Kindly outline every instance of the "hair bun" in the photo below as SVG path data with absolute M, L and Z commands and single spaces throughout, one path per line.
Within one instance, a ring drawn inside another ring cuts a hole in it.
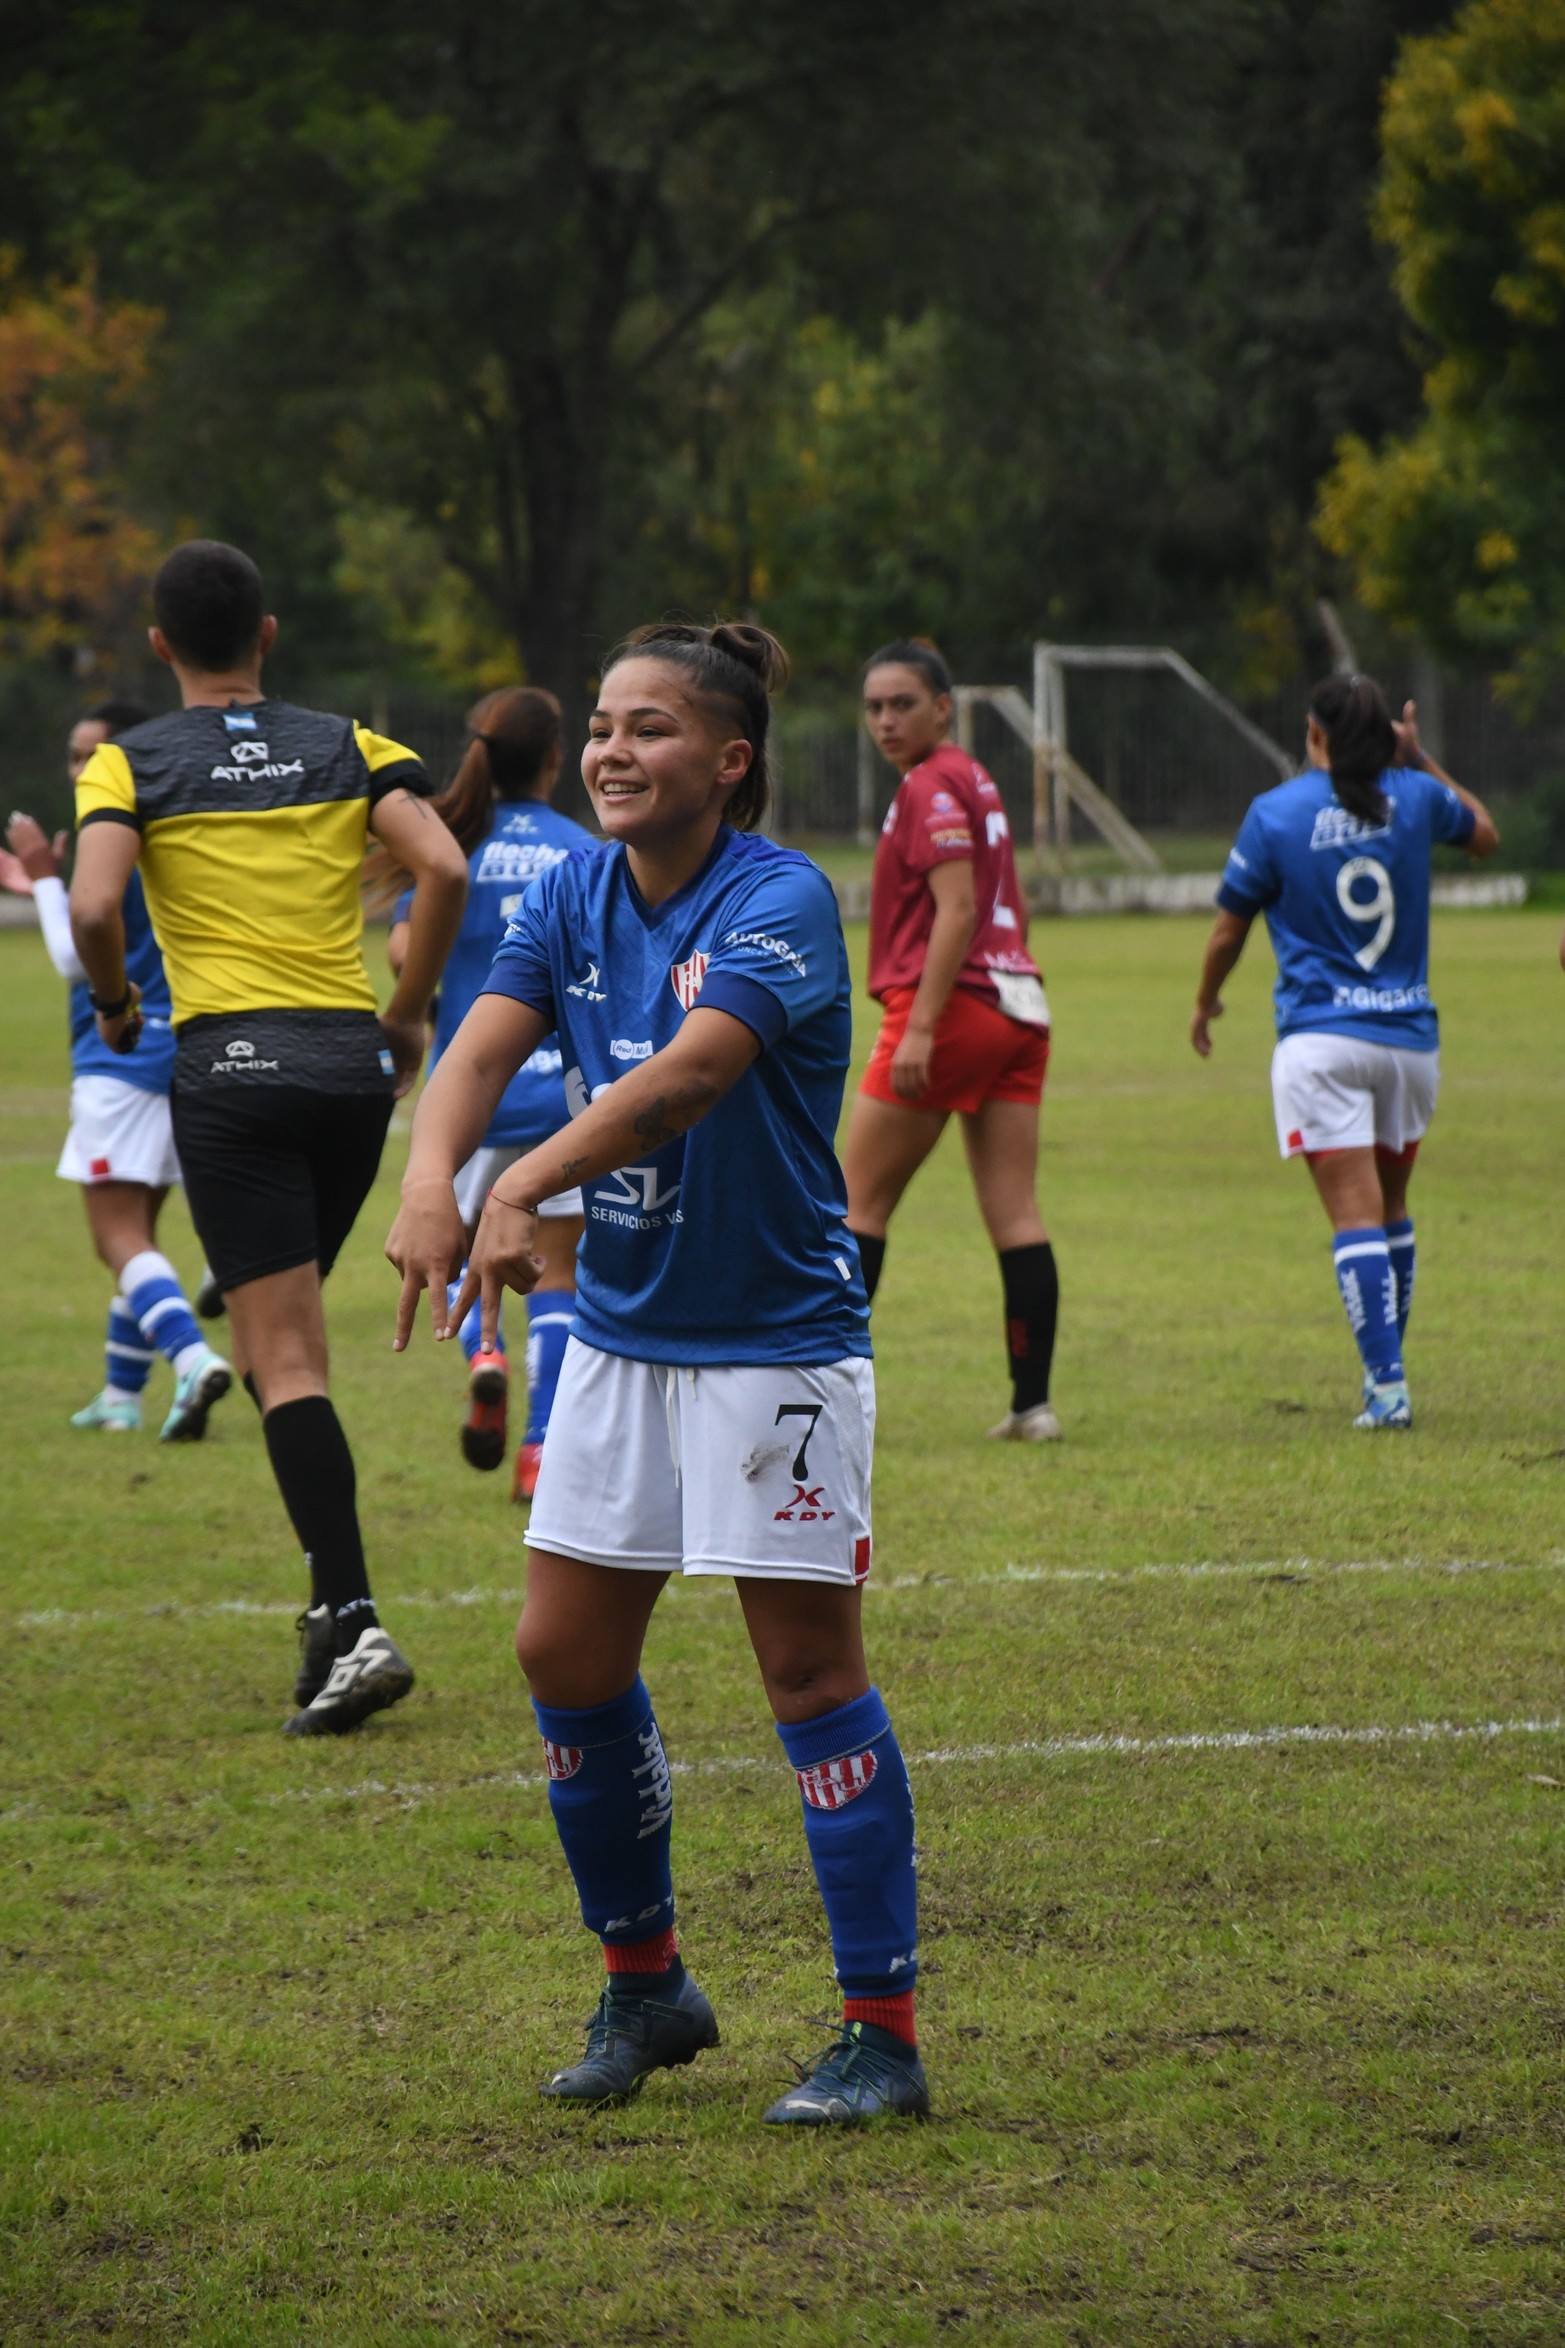
M 756 673 L 770 694 L 786 683 L 789 672 L 788 657 L 781 643 L 766 630 L 747 622 L 719 622 L 710 630 L 711 645 Z

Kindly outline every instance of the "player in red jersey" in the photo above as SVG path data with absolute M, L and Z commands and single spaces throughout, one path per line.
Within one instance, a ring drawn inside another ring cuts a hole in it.
M 1035 1198 L 1039 1113 L 1050 1042 L 1049 1014 L 1040 971 L 1027 949 L 1027 918 L 1000 792 L 979 762 L 947 740 L 953 705 L 951 678 L 940 653 L 922 641 L 898 641 L 873 654 L 864 671 L 865 717 L 876 746 L 903 775 L 877 844 L 871 903 L 869 991 L 883 1006 L 882 1027 L 852 1110 L 844 1159 L 852 1228 L 872 1300 L 883 1267 L 889 1219 L 953 1112 L 958 1113 L 979 1208 L 997 1252 L 1003 1285 L 1012 1406 L 989 1433 L 1000 1440 L 1050 1441 L 1061 1433 L 1048 1397 L 1058 1306 L 1058 1274 Z

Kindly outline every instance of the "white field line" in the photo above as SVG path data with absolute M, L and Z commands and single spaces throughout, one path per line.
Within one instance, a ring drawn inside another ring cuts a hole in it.
M 954 1746 L 907 1753 L 910 1770 L 997 1763 L 1107 1758 L 1155 1759 L 1188 1753 L 1240 1754 L 1299 1747 L 1392 1748 L 1461 1742 L 1491 1743 L 1504 1738 L 1552 1735 L 1565 1731 L 1565 1715 L 1461 1722 L 1437 1720 L 1351 1726 L 1309 1723 L 1145 1736 L 1113 1731 L 1025 1740 L 1007 1744 Z M 540 1790 L 550 1782 L 544 1773 L 505 1770 L 442 1781 L 385 1781 L 369 1778 L 352 1785 L 296 1787 L 256 1794 L 259 1805 L 388 1799 L 410 1809 L 425 1802 L 482 1790 Z M 787 1765 L 775 1754 L 763 1757 L 741 1755 L 668 1763 L 672 1776 L 706 1778 L 740 1773 L 783 1772 Z M 61 1815 L 25 1801 L 0 1815 L 0 1825 Z M 193 1800 L 210 1804 L 233 1798 L 210 1790 Z M 170 1806 L 157 1801 L 132 1808 L 152 1812 Z
M 1436 1573 L 1446 1575 L 1565 1570 L 1565 1551 L 1556 1551 L 1543 1560 L 1497 1561 L 1423 1559 L 1331 1561 L 1296 1558 L 1238 1563 L 1208 1561 L 1097 1569 L 1011 1565 L 999 1573 L 891 1576 L 869 1584 L 869 1595 L 925 1590 L 949 1592 L 1042 1583 L 1117 1584 L 1142 1579 L 1258 1578 L 1286 1574 L 1300 1577 L 1366 1574 Z M 12 1618 L 15 1629 L 74 1628 L 93 1623 L 120 1623 L 161 1618 L 296 1617 L 300 1603 L 235 1599 L 189 1604 L 159 1602 L 141 1608 L 74 1611 L 52 1608 L 24 1612 Z M 489 1604 L 521 1604 L 525 1594 L 521 1587 L 476 1587 L 448 1592 L 409 1592 L 382 1597 L 386 1610 L 468 1608 Z M 694 1584 L 717 1585 L 723 1577 L 700 1576 Z M 693 1586 L 676 1579 L 669 1588 L 680 1591 Z

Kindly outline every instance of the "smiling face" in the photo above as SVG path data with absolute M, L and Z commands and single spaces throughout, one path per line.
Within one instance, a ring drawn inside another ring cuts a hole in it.
M 691 694 L 686 677 L 676 665 L 650 657 L 630 657 L 617 664 L 603 680 L 582 758 L 582 777 L 605 835 L 634 849 L 657 849 L 721 820 L 722 809 L 752 762 L 749 740 L 723 721 L 724 711 Z
M 864 718 L 872 739 L 889 762 L 904 772 L 921 762 L 945 739 L 952 710 L 952 696 L 935 692 L 920 670 L 907 664 L 887 662 L 871 670 L 864 684 Z

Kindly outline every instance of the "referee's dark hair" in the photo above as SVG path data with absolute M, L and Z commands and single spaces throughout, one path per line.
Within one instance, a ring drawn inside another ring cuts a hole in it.
M 103 725 L 108 737 L 112 739 L 147 721 L 150 714 L 146 709 L 130 701 L 111 699 L 83 712 L 83 722 Z
M 156 621 L 174 654 L 188 667 L 208 672 L 224 671 L 255 650 L 266 614 L 262 577 L 255 563 L 239 549 L 218 541 L 196 540 L 183 543 L 166 558 L 153 581 L 152 598 Z
M 953 693 L 953 680 L 944 657 L 933 643 L 923 638 L 898 639 L 881 647 L 864 662 L 861 674 L 865 679 L 875 668 L 885 665 L 903 665 L 911 668 L 922 677 L 932 694 L 937 697 Z

